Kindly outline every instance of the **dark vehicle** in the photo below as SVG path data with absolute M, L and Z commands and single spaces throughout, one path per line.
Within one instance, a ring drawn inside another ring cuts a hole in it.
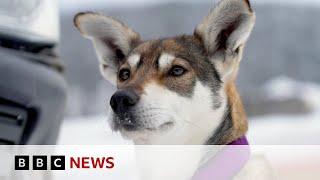
M 63 117 L 66 101 L 66 83 L 63 73 L 63 65 L 55 50 L 59 44 L 59 21 L 57 1 L 47 0 L 2 0 L 0 3 L 0 144 L 55 144 L 59 131 L 60 124 Z

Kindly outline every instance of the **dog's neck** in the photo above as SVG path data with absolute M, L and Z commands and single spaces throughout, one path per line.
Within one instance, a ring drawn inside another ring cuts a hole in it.
M 234 81 L 231 81 L 231 82 L 225 85 L 225 90 L 228 100 L 227 110 L 221 124 L 215 131 L 212 136 L 211 136 L 207 142 L 207 144 L 213 145 L 221 145 L 228 144 L 240 138 L 246 134 L 248 127 L 248 125 L 245 111 L 239 94 L 235 85 Z

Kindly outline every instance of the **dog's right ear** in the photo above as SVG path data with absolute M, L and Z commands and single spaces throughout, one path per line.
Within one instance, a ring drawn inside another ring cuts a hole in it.
M 100 69 L 102 74 L 104 78 L 108 80 L 115 85 L 117 80 L 117 73 L 119 64 L 123 61 L 130 51 L 139 43 L 140 39 L 139 34 L 135 32 L 123 23 L 118 21 L 113 18 L 94 13 L 88 12 L 90 13 L 78 13 L 74 18 L 74 23 L 76 27 L 81 33 L 85 37 L 92 41 L 96 51 L 98 58 L 100 62 Z
M 242 56 L 244 47 L 254 26 L 255 20 L 255 14 L 252 9 L 249 0 L 220 0 L 216 7 L 212 10 L 209 14 L 197 27 L 194 34 L 197 37 L 201 40 L 210 59 L 215 63 L 218 70 L 224 82 L 230 79 L 234 79 L 238 69 Z

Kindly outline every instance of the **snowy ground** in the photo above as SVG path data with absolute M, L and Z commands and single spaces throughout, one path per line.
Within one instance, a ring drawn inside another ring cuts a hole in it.
M 299 145 L 308 144 L 315 144 L 320 145 L 320 117 L 320 113 L 315 113 L 307 116 L 298 116 L 294 117 L 290 116 L 270 116 L 255 118 L 250 122 L 248 137 L 250 144 L 278 145 L 283 144 Z M 252 152 L 265 156 L 270 164 L 274 172 L 279 179 L 288 179 L 292 180 L 307 179 L 313 179 L 316 177 L 320 178 L 319 169 L 320 161 L 319 152 L 320 146 L 284 146 L 251 146 Z M 59 144 L 94 145 L 106 144 L 110 145 L 131 144 L 131 142 L 123 140 L 120 135 L 111 131 L 106 124 L 106 120 L 105 116 L 95 116 L 97 117 L 79 118 L 65 121 L 62 127 L 59 140 Z M 135 171 L 129 171 L 130 169 L 118 174 L 118 177 L 112 179 L 127 179 L 127 177 L 123 178 L 128 173 L 134 174 Z M 124 152 L 131 152 L 130 148 Z M 114 148 L 118 146 L 110 146 Z
M 305 116 L 270 116 L 255 118 L 250 123 L 248 138 L 251 144 L 268 145 L 284 144 L 289 145 L 316 144 L 320 145 L 320 121 L 320 112 Z M 76 145 L 99 144 L 130 144 L 130 142 L 123 140 L 118 134 L 111 131 L 105 122 L 107 117 L 101 116 L 92 117 L 80 118 L 64 121 L 58 142 L 60 144 L 72 144 Z
M 287 115 L 279 116 L 270 116 L 255 118 L 250 122 L 248 137 L 250 144 L 269 145 L 282 145 L 280 146 L 251 146 L 252 152 L 265 156 L 270 164 L 274 172 L 279 179 L 288 179 L 292 180 L 307 179 L 313 179 L 316 177 L 320 177 L 319 171 L 320 159 L 319 152 L 320 146 L 282 146 L 283 144 L 290 145 L 296 145 L 315 144 L 320 145 L 320 112 L 304 116 L 291 116 Z M 107 145 L 131 144 L 131 142 L 123 140 L 120 135 L 111 131 L 106 124 L 106 116 L 95 116 L 97 117 L 78 118 L 70 120 L 64 121 L 58 143 L 61 144 L 86 145 L 109 144 Z M 114 179 L 127 179 L 127 177 L 123 178 L 125 174 L 136 172 L 126 170 L 126 173 L 117 173 L 120 175 Z

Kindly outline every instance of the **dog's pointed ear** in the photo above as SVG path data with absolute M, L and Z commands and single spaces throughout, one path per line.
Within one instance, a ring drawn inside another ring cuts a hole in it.
M 217 5 L 203 21 L 202 23 L 198 25 L 194 33 L 195 36 L 199 38 L 202 42 L 209 57 L 215 61 L 219 66 L 218 68 L 224 79 L 234 72 L 242 57 L 243 48 L 253 28 L 255 21 L 255 15 L 251 7 L 249 0 L 221 0 Z
M 113 84 L 116 85 L 116 76 L 118 69 L 119 64 L 123 61 L 130 51 L 139 43 L 140 39 L 139 34 L 135 32 L 123 23 L 112 18 L 96 13 L 89 12 L 87 13 L 78 13 L 74 18 L 74 23 L 76 27 L 80 32 L 83 36 L 89 39 L 93 42 L 100 64 L 100 69 L 103 76 Z

